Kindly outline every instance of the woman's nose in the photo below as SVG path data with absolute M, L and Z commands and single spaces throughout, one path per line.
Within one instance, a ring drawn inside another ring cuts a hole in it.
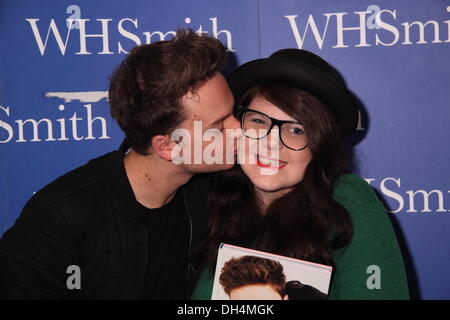
M 281 150 L 283 147 L 283 145 L 280 139 L 280 135 L 279 128 L 276 124 L 270 131 L 268 136 L 265 138 L 268 150 L 273 151 L 277 150 Z

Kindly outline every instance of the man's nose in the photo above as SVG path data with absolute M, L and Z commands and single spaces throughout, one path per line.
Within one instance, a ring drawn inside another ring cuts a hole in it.
M 232 115 L 229 120 L 227 128 L 230 129 L 239 129 L 240 127 L 240 121 L 233 115 Z
M 240 139 L 243 134 L 241 129 L 240 122 L 234 115 L 231 115 L 224 124 L 225 129 L 227 129 L 227 131 L 231 131 L 234 133 L 233 135 L 235 139 Z
M 241 139 L 243 135 L 243 133 L 240 127 L 240 121 L 233 115 L 228 118 L 224 124 L 224 126 L 226 134 L 225 133 L 226 139 L 226 143 L 231 145 L 234 152 L 234 154 L 236 154 L 239 148 L 239 144 Z

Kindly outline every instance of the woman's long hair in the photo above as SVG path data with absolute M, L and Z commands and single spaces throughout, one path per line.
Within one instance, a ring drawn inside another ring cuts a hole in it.
M 263 214 L 252 183 L 238 165 L 229 170 L 216 174 L 209 200 L 210 216 L 208 234 L 195 254 L 194 269 L 199 270 L 205 262 L 214 265 L 219 244 L 223 242 L 296 258 L 326 264 L 333 266 L 332 251 L 348 244 L 352 234 L 352 223 L 348 213 L 332 196 L 336 181 L 346 168 L 346 158 L 339 130 L 330 112 L 316 97 L 302 90 L 290 87 L 275 85 L 259 85 L 249 90 L 240 102 L 238 110 L 247 107 L 256 95 L 261 95 L 268 101 L 277 106 L 287 114 L 303 123 L 308 139 L 308 146 L 312 154 L 312 159 L 306 168 L 303 179 L 288 193 L 273 201 Z

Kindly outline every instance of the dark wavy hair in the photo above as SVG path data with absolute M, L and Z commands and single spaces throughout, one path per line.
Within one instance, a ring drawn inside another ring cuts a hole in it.
M 226 262 L 223 267 L 219 278 L 219 282 L 223 288 L 226 294 L 230 295 L 231 291 L 248 285 L 261 284 L 269 284 L 281 297 L 285 297 L 286 276 L 285 276 L 283 267 L 279 261 L 253 256 L 243 256 L 238 258 L 234 258 Z
M 226 59 L 225 48 L 218 39 L 197 35 L 194 31 L 179 29 L 172 40 L 156 42 L 151 44 L 136 46 L 113 73 L 110 81 L 109 98 L 111 114 L 125 133 L 127 141 L 134 150 L 142 154 L 146 154 L 153 136 L 170 134 L 186 117 L 179 99 L 190 90 L 195 90 L 204 83 L 223 67 Z
M 206 261 L 214 265 L 219 244 L 224 243 L 232 244 L 329 265 L 333 265 L 332 251 L 343 247 L 349 243 L 353 229 L 351 219 L 347 211 L 332 196 L 335 184 L 347 165 L 347 157 L 339 129 L 328 109 L 314 96 L 300 89 L 284 86 L 264 84 L 251 88 L 243 98 L 235 113 L 248 106 L 255 96 L 260 95 L 289 115 L 303 123 L 308 139 L 308 147 L 312 154 L 312 159 L 306 168 L 303 179 L 288 193 L 273 201 L 263 214 L 252 183 L 239 166 L 215 175 L 209 200 L 210 217 L 208 235 L 196 253 L 194 265 L 197 272 Z

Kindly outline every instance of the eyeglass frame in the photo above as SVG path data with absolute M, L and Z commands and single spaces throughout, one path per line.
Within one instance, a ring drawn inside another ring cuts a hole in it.
M 303 123 L 302 123 L 298 121 L 286 120 L 279 120 L 271 117 L 259 111 L 247 108 L 244 108 L 239 112 L 240 124 L 243 133 L 246 137 L 250 139 L 259 140 L 268 136 L 273 127 L 276 126 L 279 128 L 279 138 L 283 145 L 289 149 L 295 151 L 299 151 L 303 150 L 308 146 L 309 142 L 308 141 L 304 147 L 298 149 L 292 148 L 286 145 L 283 140 L 281 134 L 281 127 L 284 123 L 288 123 L 299 124 L 303 126 Z M 267 132 L 264 136 L 257 138 L 253 138 L 248 136 L 243 128 L 243 124 L 244 116 L 246 112 L 254 112 L 258 114 L 262 115 L 266 117 L 271 120 L 271 125 Z

